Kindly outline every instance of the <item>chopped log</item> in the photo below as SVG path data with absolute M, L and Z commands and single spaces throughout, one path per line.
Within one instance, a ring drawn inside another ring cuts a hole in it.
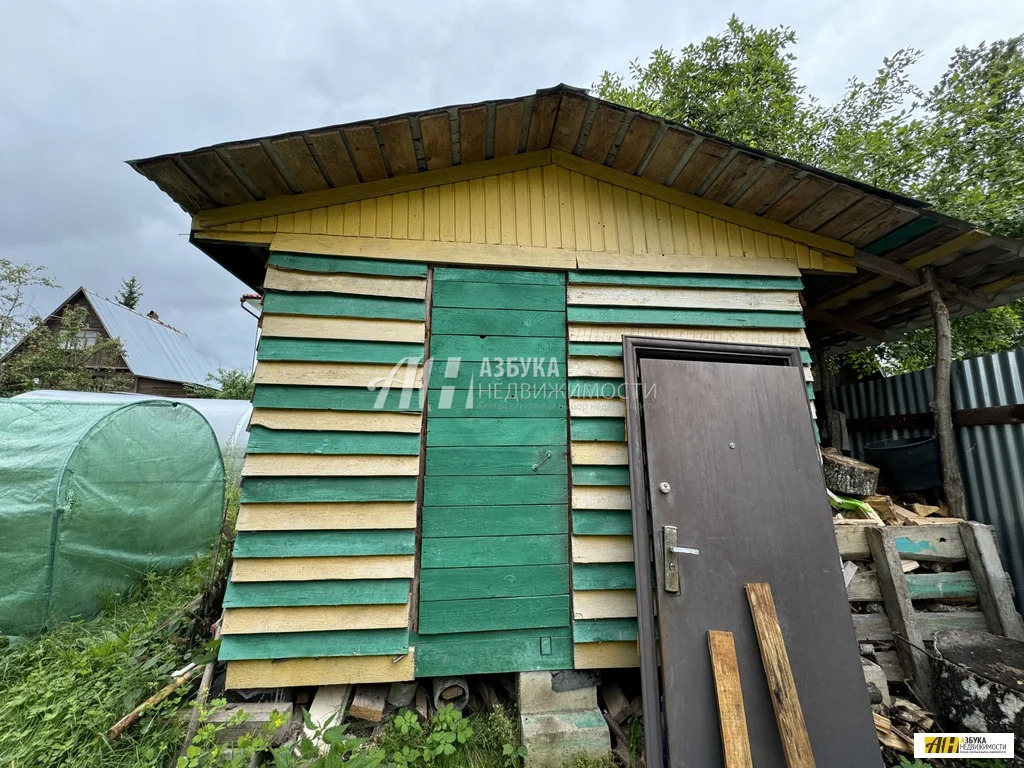
M 612 683 L 606 683 L 600 687 L 599 691 L 602 697 L 606 709 L 608 713 L 616 722 L 620 724 L 626 720 L 630 714 L 630 705 L 629 701 L 618 684 Z
M 349 715 L 353 718 L 371 722 L 381 722 L 386 704 L 387 685 L 380 684 L 364 685 L 358 686 L 349 710 Z
M 869 464 L 833 451 L 822 451 L 823 469 L 826 487 L 835 493 L 863 497 L 873 496 L 878 484 L 879 469 Z

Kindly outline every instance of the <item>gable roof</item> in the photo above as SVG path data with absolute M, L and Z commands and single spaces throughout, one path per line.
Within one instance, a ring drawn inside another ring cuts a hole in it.
M 124 360 L 133 376 L 183 383 L 210 385 L 206 378 L 213 370 L 211 365 L 194 347 L 186 334 L 162 322 L 152 319 L 81 286 L 58 305 L 47 319 L 57 317 L 66 306 L 80 296 L 85 298 L 109 336 L 121 340 Z M 12 354 L 20 347 L 20 343 L 4 356 Z
M 805 281 L 810 329 L 818 344 L 836 349 L 869 339 L 894 338 L 912 328 L 929 323 L 927 297 L 917 270 L 932 267 L 950 302 L 951 314 L 961 315 L 1024 296 L 1024 243 L 978 230 L 973 224 L 936 212 L 925 203 L 590 96 L 585 91 L 561 84 L 524 97 L 475 103 L 229 143 L 129 162 L 131 167 L 154 182 L 193 217 L 194 231 L 231 219 L 232 207 L 294 198 L 294 211 L 304 207 L 304 196 L 322 194 L 333 188 L 367 186 L 368 196 L 383 180 L 541 150 L 557 150 L 728 208 L 831 239 L 834 253 L 859 268 L 856 276 L 808 275 Z M 248 245 L 194 241 L 198 246 L 254 288 L 261 283 L 267 249 Z M 859 317 L 840 326 L 834 323 L 850 312 Z

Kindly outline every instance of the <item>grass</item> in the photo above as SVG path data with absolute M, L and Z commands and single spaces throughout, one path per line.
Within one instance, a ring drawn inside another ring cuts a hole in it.
M 118 740 L 108 743 L 103 734 L 120 718 L 169 682 L 169 673 L 201 655 L 206 628 L 194 628 L 192 618 L 175 615 L 201 591 L 209 569 L 209 557 L 202 557 L 180 571 L 147 576 L 128 592 L 108 599 L 100 616 L 90 621 L 69 623 L 43 635 L 0 651 L 0 767 L 45 768 L 52 766 L 103 766 L 107 768 L 162 768 L 169 754 L 175 753 L 185 733 L 177 713 L 181 706 L 181 696 L 174 696 L 145 715 Z

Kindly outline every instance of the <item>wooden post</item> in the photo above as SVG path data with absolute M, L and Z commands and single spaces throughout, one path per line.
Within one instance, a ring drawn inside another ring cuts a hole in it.
M 823 439 L 827 439 L 828 444 L 841 450 L 841 445 L 837 444 L 837 437 L 831 434 L 834 405 L 833 379 L 828 370 L 828 363 L 826 354 L 823 348 L 817 346 L 814 350 L 814 358 L 818 384 L 821 392 L 823 411 L 819 428 L 820 435 Z
M 926 268 L 922 274 L 932 287 L 929 297 L 936 337 L 936 357 L 934 371 L 934 397 L 932 405 L 941 460 L 944 493 L 951 515 L 962 519 L 966 517 L 966 508 L 963 485 L 958 466 L 957 451 L 952 416 L 951 393 L 951 336 L 949 312 L 940 292 L 933 272 Z

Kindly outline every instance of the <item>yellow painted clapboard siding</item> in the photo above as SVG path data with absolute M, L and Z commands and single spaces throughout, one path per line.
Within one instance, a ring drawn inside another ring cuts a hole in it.
M 289 606 L 246 608 L 229 608 L 225 610 L 222 632 L 226 635 L 269 633 L 403 628 L 408 626 L 409 608 L 407 604 L 323 606 Z
M 633 562 L 633 545 L 632 536 L 582 536 L 572 535 L 572 551 L 574 563 L 600 563 Z
M 570 398 L 570 415 L 576 417 L 625 417 L 625 405 L 623 400 L 617 399 L 585 398 Z
M 570 249 L 551 249 L 542 247 L 494 245 L 459 242 L 404 241 L 376 239 L 372 237 L 341 237 L 321 235 L 293 235 L 280 233 L 275 236 L 271 246 L 273 250 L 286 252 L 388 259 L 407 261 L 473 265 L 502 266 L 560 270 L 575 269 L 577 264 L 577 251 Z
M 574 619 L 581 620 L 611 618 L 631 618 L 637 616 L 637 605 L 636 594 L 634 590 L 595 590 L 593 591 L 575 591 L 573 601 Z
M 379 386 L 386 382 L 419 388 L 422 381 L 422 368 L 409 366 L 396 367 L 390 364 L 336 363 L 316 363 L 285 361 L 262 361 L 257 364 L 254 378 L 255 384 L 281 384 L 350 387 L 360 387 Z
M 379 432 L 420 433 L 422 424 L 421 414 L 377 411 L 356 412 L 307 409 L 287 409 L 257 408 L 252 412 L 251 424 L 263 426 L 271 429 L 292 430 Z
M 261 332 L 263 336 L 274 337 L 306 338 L 423 343 L 425 338 L 425 324 L 421 322 L 392 320 L 265 314 L 262 318 Z
M 599 643 L 584 643 L 574 644 L 574 669 L 593 669 L 626 668 L 639 666 L 639 658 L 636 641 L 611 641 Z
M 573 463 L 577 465 L 604 465 L 623 466 L 628 464 L 628 453 L 625 443 L 596 441 L 587 441 L 585 442 L 572 442 L 571 446 Z
M 620 379 L 625 375 L 622 361 L 614 358 L 596 357 L 584 357 L 574 356 L 569 358 L 567 370 L 569 377 L 585 377 L 616 378 Z
M 567 295 L 567 303 L 571 305 L 628 306 L 694 309 L 724 309 L 747 310 L 802 311 L 798 293 L 794 291 L 757 291 L 620 286 L 570 286 Z
M 336 293 L 418 299 L 425 299 L 426 281 L 422 278 L 371 277 L 365 276 L 333 273 L 327 274 L 284 270 L 273 267 L 268 267 L 263 287 L 273 291 Z
M 228 689 L 242 689 L 392 682 L 413 680 L 415 675 L 414 662 L 414 648 L 410 648 L 409 653 L 396 661 L 390 656 L 338 657 L 324 657 L 300 659 L 266 660 L 244 660 L 228 662 L 225 684 Z
M 703 250 L 696 255 L 686 254 L 661 254 L 638 251 L 628 255 L 621 253 L 594 252 L 578 254 L 578 268 L 592 270 L 639 271 L 671 273 L 735 274 L 798 277 L 800 273 L 796 263 L 762 258 L 737 258 L 726 256 L 717 256 L 702 245 Z M 279 235 L 274 238 L 275 248 L 278 241 Z
M 231 580 L 239 582 L 298 581 L 325 580 L 413 578 L 414 555 L 375 555 L 371 556 L 349 556 L 237 559 L 233 562 Z
M 587 324 L 570 324 L 568 328 L 570 342 L 603 342 L 620 343 L 623 336 L 637 336 L 647 338 L 659 338 L 682 339 L 696 341 L 713 341 L 807 348 L 809 343 L 803 329 L 739 328 L 709 328 L 666 326 L 660 327 L 650 326 L 597 325 Z
M 628 486 L 590 486 L 574 485 L 572 489 L 572 509 L 630 509 L 630 490 Z
M 302 502 L 298 503 L 261 503 L 241 504 L 235 528 L 240 531 L 320 530 L 352 530 L 411 529 L 416 527 L 416 502 Z
M 242 477 L 267 476 L 297 476 L 318 477 L 341 476 L 417 476 L 419 467 L 419 456 L 364 455 L 292 454 L 250 454 L 246 456 L 242 472 Z

